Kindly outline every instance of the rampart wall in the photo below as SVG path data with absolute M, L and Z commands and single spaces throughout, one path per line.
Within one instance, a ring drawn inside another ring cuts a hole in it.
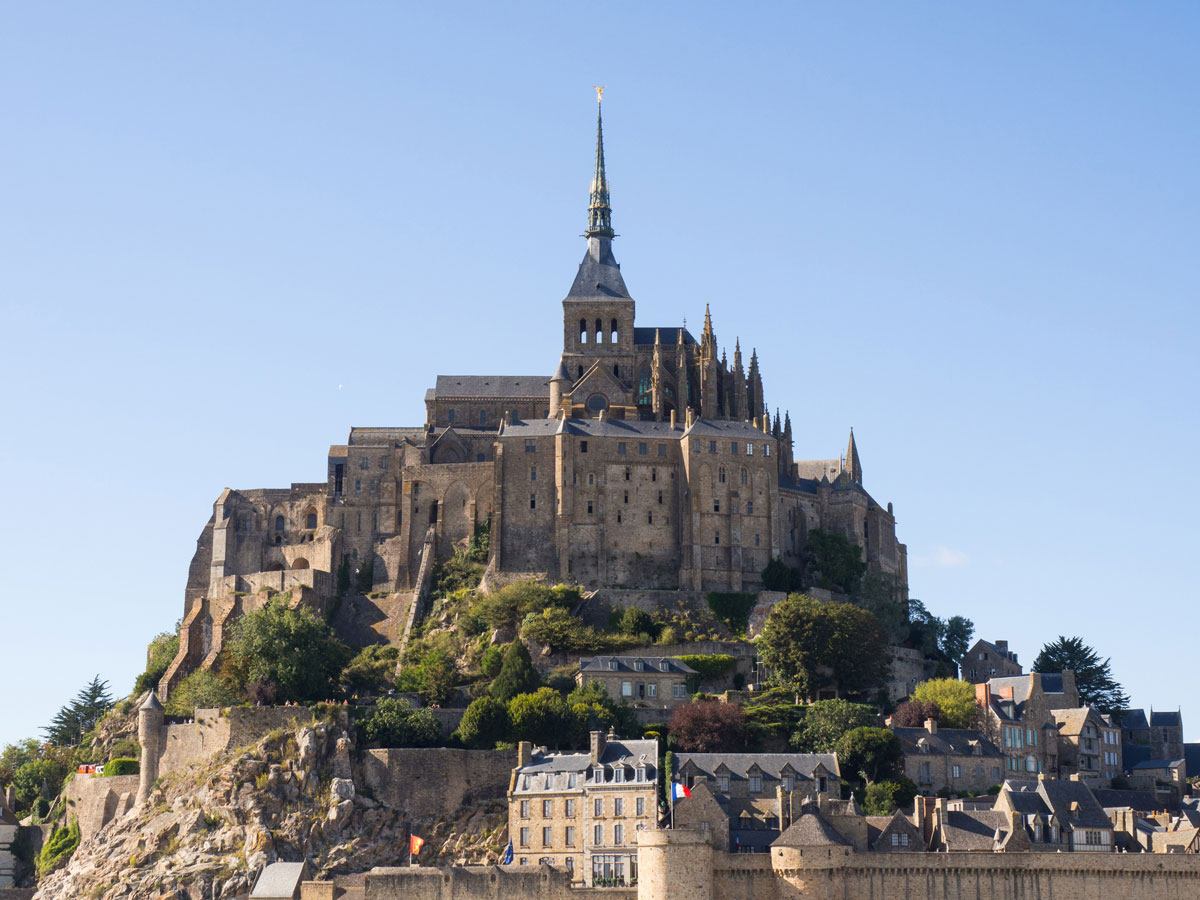
M 138 790 L 139 775 L 131 775 L 106 777 L 77 774 L 67 785 L 64 792 L 69 816 L 74 816 L 79 823 L 81 840 L 86 840 L 98 831 L 103 825 L 127 811 L 132 806 Z
M 363 760 L 364 780 L 378 801 L 392 808 L 404 810 L 411 821 L 449 818 L 463 806 L 480 806 L 484 801 L 500 799 L 505 796 L 516 760 L 513 751 L 462 750 L 447 748 L 401 748 L 369 750 Z
M 493 866 L 382 868 L 373 869 L 365 878 L 365 900 L 602 900 L 637 900 L 638 892 L 636 888 L 579 889 L 570 887 L 570 873 L 547 866 L 512 865 L 501 868 Z

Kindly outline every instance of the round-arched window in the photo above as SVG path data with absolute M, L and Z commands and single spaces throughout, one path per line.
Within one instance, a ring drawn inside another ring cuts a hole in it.
M 593 412 L 599 412 L 608 408 L 608 399 L 602 394 L 592 394 L 587 401 L 587 408 Z

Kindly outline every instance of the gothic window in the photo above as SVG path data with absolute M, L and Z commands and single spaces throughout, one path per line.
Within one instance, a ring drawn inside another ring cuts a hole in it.
M 275 532 L 283 532 L 285 529 L 285 518 L 281 515 L 275 518 Z
M 719 467 L 718 474 L 718 479 L 719 483 L 726 483 L 726 472 L 723 466 Z
M 580 333 L 579 340 L 581 344 L 587 344 L 587 323 L 585 319 L 580 319 L 579 328 Z
M 603 342 L 603 325 L 601 319 L 596 319 L 595 324 L 595 343 L 599 344 Z
M 740 482 L 743 486 L 748 484 L 748 474 L 747 469 L 743 467 L 740 471 Z
M 648 405 L 652 403 L 651 388 L 651 374 L 648 367 L 643 367 L 639 375 L 638 382 L 637 398 L 636 401 L 639 405 Z
M 617 319 L 613 318 L 611 321 L 610 338 L 610 342 L 614 344 L 618 343 L 618 338 L 619 332 Z
M 447 413 L 448 425 L 455 425 L 455 410 L 451 408 L 452 409 L 448 409 Z
M 763 454 L 766 458 L 771 456 L 771 446 L 768 444 L 764 444 L 763 449 Z
M 619 364 L 613 364 L 613 373 L 615 377 L 619 378 L 620 376 Z M 615 341 L 615 335 L 614 337 L 614 343 Z

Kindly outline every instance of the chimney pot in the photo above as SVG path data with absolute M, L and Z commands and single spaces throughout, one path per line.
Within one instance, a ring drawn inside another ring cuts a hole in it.
M 927 732 L 932 735 L 937 733 L 937 723 L 935 719 L 931 718 L 927 718 L 924 723 L 924 727 Z

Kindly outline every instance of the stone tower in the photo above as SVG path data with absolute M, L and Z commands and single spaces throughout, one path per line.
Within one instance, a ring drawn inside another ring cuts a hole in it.
M 641 831 L 637 833 L 639 877 L 638 884 L 638 900 L 660 900 L 666 896 L 675 900 L 713 900 L 713 848 L 710 841 L 711 832 L 683 828 Z
M 162 750 L 162 737 L 164 717 L 163 708 L 153 689 L 139 708 L 138 717 L 138 735 L 141 748 L 140 779 L 136 802 L 140 804 L 145 802 L 158 776 L 159 761 Z

